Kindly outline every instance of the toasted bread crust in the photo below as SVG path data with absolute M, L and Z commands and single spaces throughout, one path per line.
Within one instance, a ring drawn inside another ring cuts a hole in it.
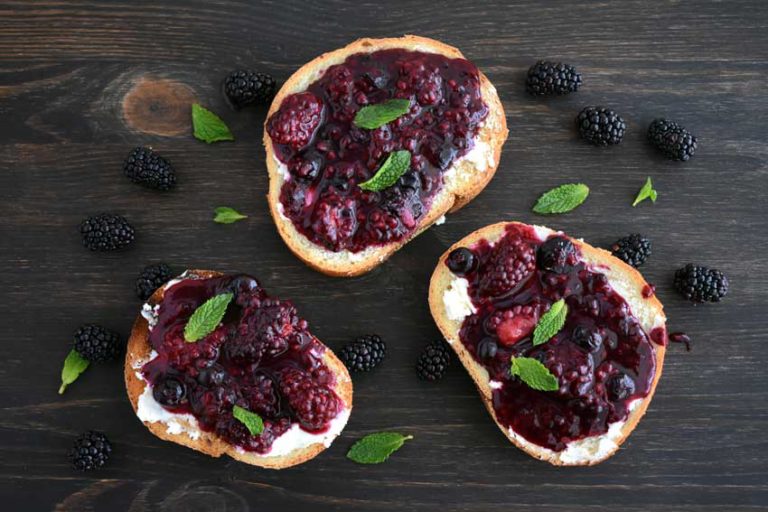
M 492 390 L 489 384 L 489 376 L 485 368 L 478 364 L 459 339 L 458 333 L 462 323 L 447 317 L 443 303 L 443 293 L 450 285 L 454 277 L 444 262 L 449 253 L 456 248 L 469 246 L 482 239 L 494 242 L 503 235 L 505 227 L 509 224 L 525 224 L 513 222 L 500 222 L 477 230 L 454 244 L 442 255 L 431 278 L 429 292 L 429 304 L 432 315 L 438 327 L 471 376 L 489 413 L 501 430 L 513 444 L 535 458 L 546 461 L 554 465 L 572 465 L 579 466 L 594 465 L 612 456 L 637 425 L 651 401 L 662 372 L 666 347 L 653 342 L 656 360 L 656 372 L 647 396 L 629 414 L 621 430 L 620 437 L 615 441 L 616 447 L 602 456 L 567 463 L 560 460 L 557 453 L 529 442 L 523 442 L 512 436 L 496 417 L 492 402 Z M 580 240 L 568 237 L 572 242 L 578 246 L 584 258 L 594 264 L 599 262 L 609 268 L 612 275 L 621 275 L 633 286 L 633 298 L 624 297 L 635 312 L 638 308 L 637 297 L 642 297 L 642 289 L 647 283 L 638 271 L 612 255 L 607 251 L 592 246 Z M 654 317 L 659 324 L 653 327 L 664 326 L 666 321 L 661 302 L 655 295 L 641 299 L 645 301 L 643 305 L 648 311 L 647 318 Z M 650 332 L 650 326 L 641 320 L 641 324 L 646 331 Z
M 240 451 L 214 434 L 198 430 L 196 425 L 184 425 L 198 431 L 200 437 L 193 439 L 185 433 L 173 434 L 168 432 L 165 424 L 161 422 L 143 423 L 155 436 L 193 449 L 214 457 L 219 457 L 224 454 L 244 463 L 271 469 L 281 469 L 300 464 L 313 458 L 328 447 L 319 442 L 293 451 L 283 456 L 263 456 L 253 452 Z M 149 341 L 149 328 L 147 320 L 140 313 L 134 323 L 128 343 L 124 371 L 127 393 L 134 411 L 137 412 L 139 396 L 145 391 L 146 382 L 137 376 L 137 368 L 149 359 L 151 348 Z M 343 402 L 345 408 L 351 410 L 353 389 L 349 374 L 345 366 L 327 346 L 323 355 L 325 363 L 336 377 L 335 392 Z M 223 275 L 218 272 L 203 270 L 189 270 L 185 275 L 200 278 L 217 277 Z M 161 286 L 147 302 L 151 304 L 158 304 L 162 302 L 165 289 Z
M 399 38 L 360 39 L 340 49 L 321 55 L 303 66 L 286 81 L 274 99 L 265 120 L 263 137 L 270 180 L 268 202 L 273 219 L 281 236 L 292 252 L 309 266 L 330 276 L 354 276 L 366 273 L 388 258 L 408 242 L 429 227 L 443 215 L 457 211 L 480 193 L 490 181 L 498 168 L 502 147 L 508 135 L 506 120 L 502 104 L 494 87 L 484 74 L 480 72 L 481 94 L 489 109 L 489 113 L 475 140 L 486 144 L 490 151 L 485 155 L 488 167 L 481 171 L 468 159 L 459 159 L 448 172 L 455 169 L 455 176 L 435 197 L 429 210 L 412 233 L 405 239 L 382 246 L 371 247 L 356 254 L 347 251 L 333 252 L 311 242 L 294 227 L 291 221 L 278 210 L 280 192 L 284 181 L 267 129 L 267 121 L 279 108 L 285 96 L 306 90 L 307 86 L 319 78 L 328 67 L 343 62 L 351 54 L 397 48 L 441 54 L 451 58 L 464 58 L 459 50 L 438 41 L 418 36 L 407 35 Z

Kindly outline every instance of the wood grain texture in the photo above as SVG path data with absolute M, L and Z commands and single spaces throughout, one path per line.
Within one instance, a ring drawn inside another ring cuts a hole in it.
M 51 1 L 7 0 L 0 5 L 0 255 L 2 278 L 0 340 L 5 356 L 0 372 L 0 493 L 4 510 L 37 511 L 159 510 L 540 511 L 740 511 L 768 509 L 768 437 L 765 294 L 768 284 L 768 88 L 768 4 L 762 1 L 485 2 L 367 1 Z M 348 280 L 328 278 L 306 268 L 282 245 L 264 203 L 268 181 L 260 141 L 264 110 L 229 111 L 218 91 L 222 76 L 237 65 L 270 71 L 281 81 L 308 59 L 362 36 L 393 36 L 407 33 L 426 35 L 459 47 L 497 85 L 511 130 L 496 177 L 476 201 L 419 237 L 372 274 Z M 645 419 L 616 456 L 598 467 L 557 469 L 531 459 L 504 440 L 487 416 L 469 377 L 456 365 L 438 385 L 418 382 L 412 368 L 420 347 L 438 335 L 426 303 L 428 279 L 437 257 L 450 244 L 476 228 L 503 219 L 545 223 L 602 246 L 638 230 L 653 238 L 655 253 L 643 269 L 665 304 L 671 330 L 687 331 L 695 339 L 692 353 L 672 345 L 657 393 Z M 91 368 L 59 398 L 58 376 L 71 334 L 81 322 L 100 322 L 127 335 L 139 304 L 133 297 L 133 280 L 144 264 L 163 260 L 176 266 L 251 272 L 275 295 L 293 298 L 317 335 L 336 349 L 357 334 L 378 331 L 389 343 L 389 356 L 381 370 L 355 379 L 356 408 L 347 429 L 333 447 L 308 464 L 279 473 L 206 457 L 155 438 L 136 420 L 125 397 L 119 364 Z M 224 117 L 238 141 L 209 146 L 193 139 L 166 98 L 139 116 L 166 109 L 155 125 L 136 123 L 124 110 L 125 93 L 141 84 L 179 84 L 185 94 L 156 96 L 198 100 Z M 83 217 L 104 210 L 123 212 L 138 229 L 138 242 L 124 254 L 90 254 L 80 246 L 77 226 Z M 537 100 L 526 96 L 522 85 L 527 67 L 537 58 L 558 58 L 576 64 L 584 74 L 584 89 L 571 97 Z M 713 266 L 729 274 L 733 290 L 722 304 L 691 306 L 672 292 L 671 274 L 689 260 Z M 166 194 L 140 189 L 121 176 L 122 158 L 136 144 L 150 144 L 176 164 L 178 189 Z M 630 124 L 624 143 L 606 151 L 578 142 L 572 121 L 581 106 L 602 103 L 619 111 Z M 645 127 L 659 114 L 679 120 L 700 137 L 701 148 L 692 161 L 681 165 L 662 159 L 644 141 Z M 396 429 L 416 437 L 383 466 L 362 467 L 345 460 L 344 453 L 357 437 L 380 429 Z M 115 446 L 113 461 L 101 471 L 82 475 L 71 470 L 64 455 L 76 435 L 89 427 L 107 431 Z M 551 186 L 578 179 L 591 185 L 591 198 L 573 214 L 543 219 L 529 212 L 536 197 Z M 249 220 L 228 227 L 211 223 L 213 207 L 227 204 L 249 215 Z M 630 208 L 631 199 L 649 174 L 660 192 L 658 204 Z

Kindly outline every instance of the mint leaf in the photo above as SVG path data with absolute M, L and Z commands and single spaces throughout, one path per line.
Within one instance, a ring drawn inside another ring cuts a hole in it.
M 634 207 L 638 204 L 646 199 L 650 199 L 655 204 L 658 195 L 657 191 L 653 187 L 651 177 L 648 177 L 645 183 L 640 190 L 637 195 L 632 205 Z
M 63 394 L 67 386 L 72 383 L 86 370 L 89 365 L 89 361 L 83 358 L 76 350 L 72 349 L 65 359 L 61 375 L 61 380 L 62 382 L 58 392 L 59 394 Z
M 378 104 L 366 106 L 359 110 L 354 119 L 354 124 L 359 127 L 366 129 L 375 129 L 395 120 L 403 115 L 408 113 L 410 108 L 410 99 L 391 99 Z
M 517 376 L 526 384 L 533 389 L 543 391 L 555 391 L 559 389 L 558 380 L 543 364 L 536 359 L 525 357 L 512 357 L 510 372 L 512 376 Z
M 214 222 L 225 224 L 230 224 L 243 219 L 247 218 L 247 216 L 240 213 L 234 209 L 229 207 L 218 207 L 214 209 L 215 213 Z
M 233 297 L 233 293 L 225 293 L 213 297 L 205 302 L 195 310 L 189 319 L 185 327 L 184 334 L 185 341 L 190 342 L 195 342 L 212 332 L 219 324 L 223 318 L 229 303 Z
M 192 106 L 192 112 L 193 132 L 195 137 L 200 140 L 210 143 L 221 141 L 233 141 L 234 137 L 223 120 L 214 113 L 195 103 Z
M 533 345 L 536 346 L 547 342 L 561 330 L 565 322 L 568 311 L 568 308 L 563 298 L 553 303 L 550 308 L 540 319 L 535 328 L 533 336 Z
M 234 418 L 241 422 L 249 431 L 252 436 L 259 435 L 264 431 L 264 424 L 262 419 L 259 415 L 239 406 L 235 405 L 233 408 L 233 414 Z
M 550 190 L 540 196 L 533 208 L 533 212 L 541 214 L 553 214 L 569 212 L 584 202 L 589 194 L 589 189 L 587 185 L 579 183 L 577 184 L 565 184 Z
M 410 167 L 411 159 L 411 153 L 406 150 L 399 150 L 389 154 L 385 161 L 372 178 L 358 185 L 364 190 L 373 191 L 380 191 L 389 187 L 395 183 Z
M 347 454 L 347 458 L 355 462 L 362 464 L 376 464 L 384 462 L 393 453 L 403 446 L 404 442 L 414 438 L 410 435 L 405 436 L 399 433 L 393 432 L 381 432 L 370 434 L 357 441 L 350 449 Z

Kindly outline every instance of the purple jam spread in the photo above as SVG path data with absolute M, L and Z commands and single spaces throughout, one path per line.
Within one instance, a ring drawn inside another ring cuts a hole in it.
M 473 146 L 473 139 L 489 111 L 481 96 L 479 70 L 465 59 L 452 59 L 441 55 L 396 49 L 350 55 L 343 63 L 331 66 L 306 91 L 288 96 L 266 124 L 277 158 L 287 166 L 290 175 L 282 187 L 280 196 L 283 212 L 300 232 L 313 242 L 330 250 L 359 252 L 369 247 L 400 240 L 412 233 L 443 184 L 443 174 L 457 158 L 467 153 Z M 395 185 L 378 192 L 361 190 L 357 185 L 373 176 L 390 152 L 407 149 L 412 155 L 410 168 Z M 357 127 L 353 123 L 356 114 L 362 107 L 381 103 L 392 98 L 412 100 L 409 113 L 373 131 Z
M 460 331 L 460 340 L 478 363 L 487 370 L 492 380 L 503 384 L 492 392 L 493 407 L 499 422 L 537 445 L 556 451 L 564 450 L 569 442 L 606 433 L 610 424 L 627 419 L 629 403 L 648 395 L 656 372 L 654 347 L 627 303 L 609 284 L 604 274 L 582 261 L 579 250 L 565 237 L 554 235 L 542 242 L 531 227 L 509 224 L 503 237 L 493 247 L 484 239 L 472 247 L 454 250 L 445 262 L 452 271 L 468 280 L 468 292 L 477 311 L 465 318 Z M 559 390 L 548 392 L 534 390 L 519 379 L 510 375 L 511 357 L 531 357 L 541 361 L 558 380 Z M 532 343 L 533 330 L 541 316 L 560 298 L 564 298 L 569 310 L 562 331 L 547 342 L 534 347 Z
M 259 453 L 268 452 L 274 440 L 295 424 L 312 433 L 323 433 L 344 405 L 334 391 L 334 375 L 323 362 L 324 347 L 308 330 L 308 323 L 299 317 L 292 303 L 268 297 L 255 279 L 245 275 L 200 279 L 185 279 L 167 289 L 157 312 L 157 322 L 150 332 L 149 343 L 158 355 L 142 367 L 142 375 L 152 386 L 153 398 L 169 411 L 194 415 L 203 431 L 213 432 L 230 444 Z M 229 292 L 235 294 L 221 325 L 213 332 L 196 342 L 189 343 L 184 340 L 184 327 L 195 309 L 213 296 Z M 244 425 L 233 417 L 232 410 L 235 404 L 261 416 L 265 427 L 260 435 L 251 435 Z

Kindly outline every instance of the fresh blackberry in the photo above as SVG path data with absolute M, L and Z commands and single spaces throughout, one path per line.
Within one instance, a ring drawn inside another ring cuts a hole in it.
M 144 147 L 136 147 L 130 152 L 125 161 L 123 166 L 124 173 L 131 181 L 153 189 L 164 191 L 171 189 L 176 183 L 176 176 L 173 166 L 163 157 L 153 152 L 152 148 Z
M 98 215 L 87 218 L 80 224 L 80 231 L 83 241 L 83 245 L 92 251 L 110 251 L 120 249 L 129 245 L 135 240 L 135 230 L 122 215 L 103 213 Z
M 433 381 L 439 380 L 444 374 L 450 364 L 451 360 L 449 349 L 444 342 L 439 340 L 427 345 L 418 358 L 416 365 L 416 370 L 419 377 L 424 380 Z
M 257 104 L 266 105 L 275 97 L 276 83 L 271 75 L 264 73 L 259 73 L 247 70 L 240 69 L 231 72 L 226 78 L 223 86 L 225 95 L 229 102 L 236 110 L 250 104 Z
M 362 336 L 341 348 L 340 357 L 348 369 L 353 372 L 366 372 L 371 370 L 380 364 L 384 358 L 386 353 L 386 343 L 376 334 Z
M 626 130 L 626 123 L 620 116 L 610 109 L 603 107 L 596 107 L 588 106 L 581 111 L 577 117 L 576 121 L 581 137 L 588 142 L 594 145 L 603 146 L 619 144 L 621 142 Z
M 648 140 L 669 159 L 680 161 L 687 161 L 693 156 L 697 146 L 697 138 L 680 125 L 667 119 L 656 119 L 650 125 L 648 131 Z
M 693 302 L 701 303 L 706 302 L 718 302 L 727 294 L 729 287 L 729 282 L 727 278 L 721 271 L 702 266 L 689 263 L 684 267 L 677 270 L 674 277 L 674 286 L 685 298 Z
M 69 457 L 72 462 L 74 468 L 81 471 L 87 471 L 102 467 L 108 460 L 112 451 L 112 446 L 105 434 L 95 431 L 87 431 L 78 437 L 69 453 Z
M 636 268 L 642 265 L 651 254 L 652 246 L 651 241 L 640 234 L 631 234 L 618 240 L 610 246 L 612 254 L 628 264 Z
M 146 300 L 161 286 L 170 280 L 173 276 L 172 271 L 168 265 L 164 263 L 159 263 L 146 266 L 137 279 L 135 285 L 136 293 L 141 300 Z
M 556 95 L 562 95 L 577 91 L 582 83 L 582 78 L 580 73 L 578 73 L 574 67 L 564 63 L 544 61 L 539 61 L 529 68 L 526 81 L 526 89 L 528 93 L 535 96 Z
M 114 360 L 120 351 L 120 338 L 119 334 L 94 324 L 84 324 L 76 332 L 74 336 L 74 349 L 82 356 L 89 361 L 94 362 L 102 362 Z

